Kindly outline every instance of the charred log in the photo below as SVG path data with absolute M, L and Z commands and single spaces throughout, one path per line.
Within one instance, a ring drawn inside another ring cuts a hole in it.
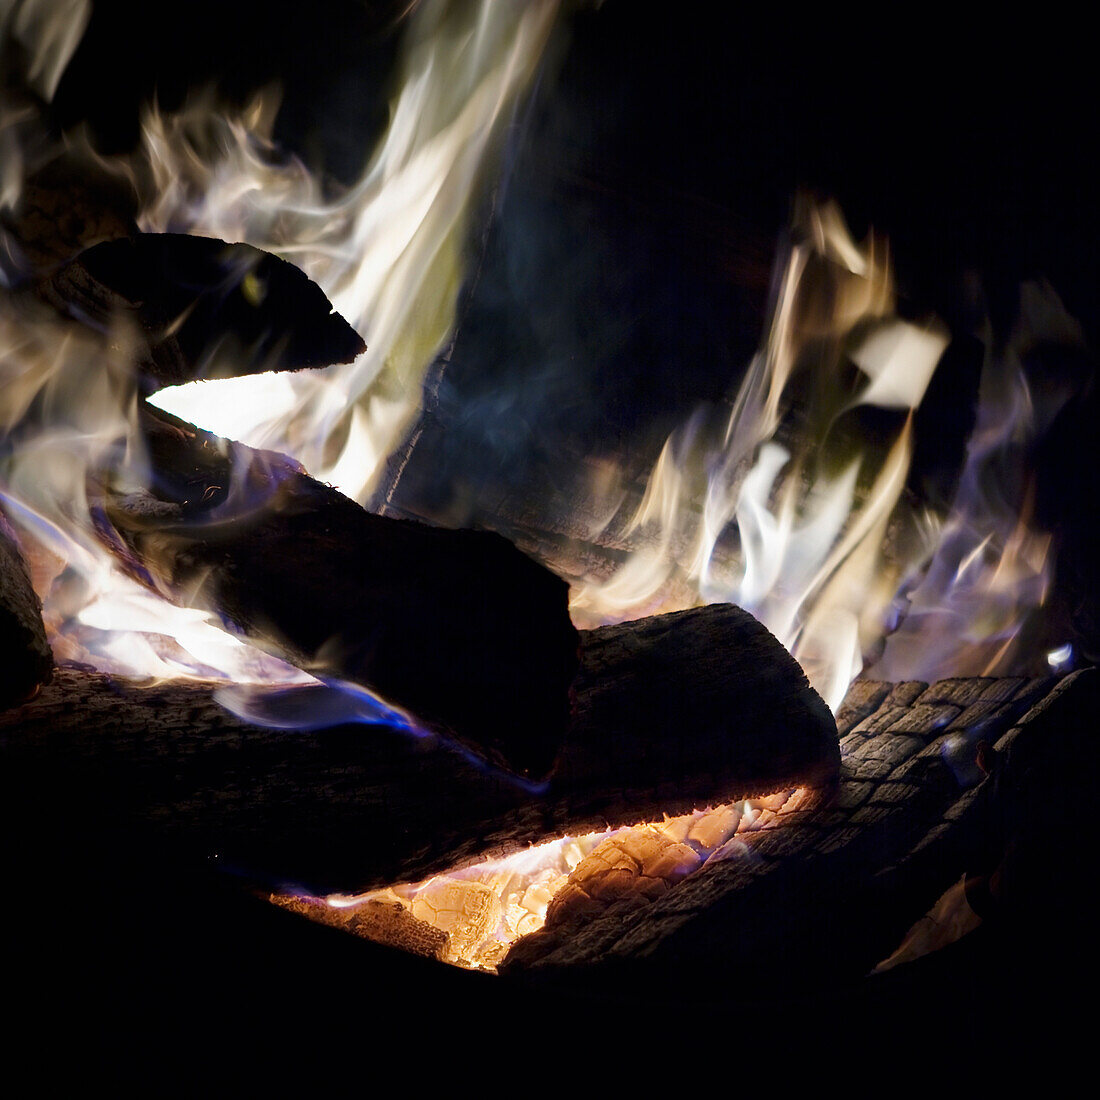
M 356 681 L 412 714 L 422 725 L 457 738 L 498 765 L 541 778 L 551 769 L 569 719 L 569 688 L 577 667 L 578 636 L 569 619 L 566 584 L 492 532 L 446 529 L 374 516 L 335 490 L 311 479 L 291 460 L 224 441 L 150 409 L 143 413 L 157 493 L 105 491 L 101 517 L 102 534 L 138 577 L 177 602 L 213 610 L 259 646 L 275 651 L 313 674 Z
M 575 712 L 555 775 L 539 790 L 489 771 L 444 741 L 428 742 L 385 727 L 344 726 L 314 733 L 252 727 L 216 704 L 211 685 L 178 683 L 144 686 L 65 667 L 37 699 L 0 720 L 5 775 L 18 778 L 17 796 L 36 818 L 60 814 L 110 833 L 114 849 L 148 843 L 157 856 L 199 865 L 212 858 L 276 887 L 295 883 L 316 893 L 353 892 L 410 880 L 571 832 L 585 832 L 783 787 L 827 784 L 837 768 L 838 750 L 832 717 L 782 648 L 750 615 L 726 604 L 589 631 L 575 688 Z
M 53 668 L 53 656 L 45 635 L 41 612 L 41 604 L 33 588 L 14 533 L 0 512 L 0 709 L 24 700 L 50 679 Z
M 322 290 L 294 265 L 252 246 L 181 234 L 138 234 L 92 246 L 38 285 L 36 293 L 66 315 L 101 331 L 128 319 L 144 341 L 139 358 L 144 393 L 199 379 L 223 378 L 274 370 L 297 370 L 350 362 L 366 348 L 361 338 L 332 307 Z
M 1083 779 L 1069 780 L 1076 759 L 1092 774 L 1091 730 L 1100 698 L 1095 671 L 1084 671 L 1055 684 L 1051 679 L 947 680 L 933 684 L 857 682 L 838 718 L 842 755 L 837 795 L 827 807 L 796 807 L 762 831 L 746 834 L 738 850 L 717 854 L 698 871 L 649 905 L 632 896 L 585 898 L 583 907 L 564 891 L 551 905 L 544 929 L 515 943 L 501 970 L 512 979 L 542 987 L 616 991 L 642 997 L 650 984 L 706 997 L 780 986 L 788 995 L 860 980 L 895 949 L 913 922 L 964 876 L 1004 873 L 1028 837 L 1031 882 L 1015 884 L 1015 906 L 1033 905 L 1032 920 L 1053 895 L 1080 904 L 1083 887 L 1068 874 L 1054 884 L 1050 868 L 1074 867 L 1092 842 Z M 987 739 L 988 777 L 974 763 L 977 746 Z M 1035 830 L 1035 813 L 1074 827 Z

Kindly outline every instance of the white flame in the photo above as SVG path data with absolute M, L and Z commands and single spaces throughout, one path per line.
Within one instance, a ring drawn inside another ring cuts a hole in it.
M 696 418 L 670 438 L 653 469 L 643 499 L 623 529 L 638 546 L 611 577 L 590 580 L 574 589 L 573 609 L 588 618 L 626 618 L 696 602 L 732 601 L 752 610 L 793 653 L 834 711 L 869 657 L 877 678 L 896 680 L 1007 673 L 1021 648 L 1028 616 L 1045 601 L 1051 578 L 1050 536 L 1031 527 L 1032 491 L 1022 457 L 1065 398 L 1037 417 L 1020 358 L 1037 338 L 1079 346 L 1081 332 L 1048 286 L 1024 284 L 1018 327 L 1005 348 L 985 331 L 986 359 L 980 384 L 977 417 L 953 506 L 945 518 L 901 502 L 911 458 L 913 419 L 949 339 L 938 322 L 918 326 L 894 316 L 894 291 L 884 248 L 873 240 L 860 249 L 851 240 L 835 205 L 799 212 L 766 344 L 751 365 L 717 446 L 708 444 Z M 862 404 L 898 412 L 900 426 L 884 456 L 830 454 L 839 418 Z M 813 376 L 801 389 L 815 396 L 796 432 L 797 454 L 775 440 L 800 376 Z M 848 397 L 850 364 L 858 367 L 864 383 Z
M 296 375 L 266 375 L 187 387 L 159 400 L 160 405 L 214 432 L 295 455 L 319 478 L 360 496 L 419 410 L 424 374 L 452 326 L 469 212 L 511 106 L 531 79 L 554 19 L 558 0 L 451 5 L 434 0 L 419 5 L 408 29 L 398 95 L 387 132 L 357 185 L 331 200 L 300 163 L 278 155 L 270 139 L 275 101 L 262 97 L 238 118 L 224 117 L 212 103 L 197 104 L 170 119 L 151 111 L 146 122 L 144 155 L 128 166 L 98 161 L 96 166 L 153 182 L 142 228 L 184 230 L 252 243 L 287 256 L 323 285 L 337 308 L 366 335 L 371 348 L 352 365 Z M 123 472 L 136 488 L 149 484 L 149 472 L 134 415 L 136 402 L 128 332 L 118 331 L 102 341 L 30 309 L 5 305 L 0 320 L 0 487 L 4 507 L 19 528 L 57 653 L 131 676 L 221 675 L 237 681 L 301 683 L 311 678 L 227 635 L 212 615 L 170 606 L 124 574 L 99 541 L 84 484 L 89 473 L 107 466 Z M 87 0 L 26 0 L 0 10 L 0 34 L 19 42 L 28 59 L 25 82 L 45 98 L 51 96 L 88 20 Z M 25 168 L 19 143 L 26 110 L 0 103 L 0 201 L 17 206 Z
M 861 249 L 853 243 L 836 206 L 803 208 L 778 294 L 768 340 L 750 367 L 716 447 L 697 442 L 697 425 L 669 440 L 655 466 L 642 501 L 625 531 L 651 536 L 611 578 L 579 585 L 572 603 L 578 614 L 629 617 L 654 608 L 674 572 L 682 572 L 702 602 L 731 601 L 752 610 L 800 660 L 814 684 L 834 709 L 862 665 L 861 653 L 881 632 L 895 589 L 883 552 L 885 530 L 904 486 L 911 450 L 911 419 L 905 419 L 878 469 L 868 474 L 868 457 L 854 456 L 837 474 L 814 466 L 809 450 L 795 457 L 774 439 L 792 380 L 812 369 L 819 386 L 831 387 L 822 403 L 829 414 L 810 428 L 808 444 L 823 449 L 839 415 L 861 404 L 911 411 L 918 406 L 948 338 L 938 325 L 917 326 L 893 317 L 894 290 L 884 247 L 873 238 Z M 855 363 L 866 380 L 853 397 L 845 398 L 843 368 Z M 694 462 L 705 472 L 705 488 L 695 495 L 687 466 Z M 740 548 L 731 556 L 723 541 L 733 528 Z
M 301 267 L 325 289 L 335 306 L 365 337 L 369 349 L 354 364 L 291 376 L 255 376 L 227 382 L 196 384 L 157 395 L 158 406 L 217 433 L 294 456 L 318 479 L 334 484 L 349 496 L 365 499 L 386 458 L 402 440 L 420 409 L 425 373 L 452 329 L 462 276 L 461 257 L 475 185 L 514 101 L 531 79 L 556 14 L 556 0 L 536 0 L 532 3 L 422 4 L 415 14 L 388 130 L 358 184 L 334 201 L 326 201 L 318 184 L 300 164 L 276 165 L 269 157 L 272 110 L 260 100 L 242 119 L 220 120 L 201 107 L 172 119 L 150 114 L 144 135 L 156 183 L 155 198 L 142 215 L 143 228 L 184 230 L 248 243 L 282 254 Z M 214 160 L 196 136 L 218 128 Z
M 116 462 L 123 455 L 130 476 L 141 477 L 145 469 L 144 446 L 131 416 L 136 400 L 127 333 L 120 331 L 107 341 L 54 320 L 37 310 L 14 310 L 0 307 L 0 436 L 10 436 L 0 459 L 0 496 L 7 514 L 21 532 L 54 646 L 61 656 L 93 662 L 106 670 L 133 675 L 164 677 L 223 675 L 242 680 L 298 681 L 307 677 L 226 633 L 208 613 L 172 606 L 124 574 L 96 536 L 86 490 L 86 473 Z
M 912 512 L 901 499 L 912 452 L 913 418 L 948 339 L 937 322 L 920 325 L 896 317 L 893 281 L 884 242 L 854 243 L 835 205 L 799 209 L 765 340 L 718 431 L 700 415 L 674 434 L 661 452 L 641 501 L 616 532 L 634 549 L 616 573 L 576 586 L 573 611 L 587 625 L 700 602 L 732 600 L 755 612 L 792 651 L 833 707 L 903 611 L 908 617 L 888 639 L 876 674 L 894 678 L 1005 669 L 1022 616 L 1046 597 L 1049 539 L 1029 526 L 1026 499 L 1008 503 L 985 489 L 1013 447 L 1030 436 L 1031 402 L 1015 345 L 986 359 L 975 431 L 954 512 L 948 517 Z M 227 437 L 295 456 L 310 473 L 363 500 L 419 412 L 426 373 L 452 329 L 472 204 L 512 107 L 533 76 L 556 14 L 557 1 L 457 4 L 424 0 L 411 19 L 389 126 L 358 183 L 336 197 L 271 142 L 276 102 L 268 95 L 234 117 L 198 101 L 176 115 L 147 114 L 144 149 L 129 171 L 148 185 L 142 227 L 207 234 L 276 251 L 306 269 L 367 339 L 368 351 L 353 364 L 317 371 L 200 383 L 158 395 L 160 407 Z M 169 612 L 120 573 L 93 537 L 84 486 L 86 471 L 120 455 L 137 485 L 146 476 L 141 441 L 134 432 L 125 333 L 114 334 L 111 355 L 51 323 L 26 332 L 23 317 L 0 318 L 0 425 L 19 446 L 4 459 L 3 494 L 14 519 L 64 566 L 48 577 L 47 616 L 81 651 L 117 661 L 122 607 L 145 640 Z M 88 13 L 82 0 L 26 0 L 0 9 L 0 31 L 19 38 L 32 57 L 26 78 L 46 97 L 54 90 Z M 183 666 L 224 669 L 240 680 L 248 663 L 207 618 L 190 613 L 165 630 L 188 640 Z M 862 405 L 894 411 L 894 435 L 879 449 L 843 446 L 844 426 Z M 2 203 L 16 202 L 24 170 L 8 113 L 0 117 Z M 1041 292 L 1028 292 L 1029 325 L 1067 322 Z M 132 666 L 164 673 L 166 643 L 158 640 Z M 791 408 L 809 395 L 801 426 L 788 439 Z M 299 676 L 274 667 L 275 680 Z
M 7 37 L 21 45 L 28 59 L 25 77 L 27 85 L 47 101 L 53 98 L 62 74 L 82 38 L 91 14 L 91 0 L 1 0 L 0 5 L 0 38 Z

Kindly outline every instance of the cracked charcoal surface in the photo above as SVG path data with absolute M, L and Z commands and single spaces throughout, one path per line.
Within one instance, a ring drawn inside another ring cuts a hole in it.
M 843 736 L 840 781 L 829 805 L 776 820 L 771 827 L 743 837 L 725 861 L 716 858 L 640 907 L 600 905 L 590 890 L 572 922 L 552 922 L 541 932 L 518 942 L 500 969 L 517 980 L 554 982 L 564 973 L 588 972 L 592 981 L 628 983 L 643 974 L 689 985 L 693 992 L 719 992 L 708 975 L 737 975 L 737 981 L 774 980 L 778 972 L 793 982 L 860 976 L 895 947 L 908 927 L 963 871 L 970 836 L 991 787 L 981 776 L 963 783 L 947 761 L 948 742 L 959 734 L 944 708 L 959 712 L 980 702 L 996 704 L 981 711 L 981 736 L 1004 749 L 1020 738 L 1037 743 L 1042 713 L 1059 694 L 1073 689 L 1073 676 L 1063 680 L 950 680 L 931 685 L 855 682 L 839 712 L 838 727 Z

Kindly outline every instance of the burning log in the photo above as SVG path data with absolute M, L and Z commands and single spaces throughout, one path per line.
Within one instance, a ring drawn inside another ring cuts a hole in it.
M 51 818 L 55 811 L 111 834 L 113 852 L 147 843 L 160 860 L 173 854 L 193 866 L 214 858 L 271 885 L 298 884 L 316 893 L 357 892 L 419 878 L 490 855 L 502 855 L 564 833 L 588 831 L 785 787 L 827 785 L 838 764 L 834 720 L 785 651 L 750 615 L 730 605 L 717 605 L 586 632 L 581 668 L 574 685 L 574 714 L 555 775 L 538 790 L 485 768 L 444 741 L 430 742 L 388 729 L 346 726 L 311 732 L 254 727 L 218 706 L 210 684 L 178 682 L 144 686 L 65 667 L 37 699 L 0 720 L 5 775 L 20 778 L 15 796 L 29 805 L 28 816 Z
M 449 531 L 376 517 L 306 474 L 289 459 L 229 444 L 131 401 L 132 372 L 143 373 L 143 391 L 196 378 L 327 365 L 352 360 L 365 346 L 316 285 L 294 266 L 249 246 L 176 235 L 140 235 L 100 244 L 84 252 L 22 299 L 23 314 L 36 322 L 43 302 L 95 333 L 136 332 L 138 346 L 120 363 L 116 416 L 123 425 L 136 406 L 152 461 L 138 473 L 129 464 L 110 473 L 91 520 L 137 578 L 176 602 L 215 611 L 251 640 L 313 672 L 367 685 L 432 729 L 448 733 L 503 766 L 541 777 L 551 768 L 568 720 L 568 689 L 576 668 L 576 634 L 568 617 L 566 585 L 499 536 L 485 532 Z
M 420 724 L 457 738 L 498 765 L 541 778 L 551 769 L 569 718 L 568 690 L 577 666 L 577 635 L 568 616 L 566 584 L 496 534 L 481 531 L 450 530 L 373 515 L 335 490 L 312 480 L 290 459 L 226 442 L 157 411 L 141 412 L 158 491 L 122 494 L 108 487 L 102 501 L 102 534 L 135 574 L 175 602 L 213 610 L 260 647 L 273 650 L 309 672 L 364 684 L 391 704 L 410 710 Z
M 101 163 L 92 164 L 76 155 L 60 154 L 25 179 L 17 206 L 0 214 L 0 225 L 9 234 L 17 256 L 20 276 L 31 280 L 44 279 L 85 250 L 103 242 L 129 237 L 138 233 L 136 218 L 138 199 L 132 183 L 123 176 L 106 173 Z
M 41 604 L 33 588 L 14 533 L 0 512 L 0 668 L 0 708 L 9 706 L 25 699 L 51 678 L 53 666 L 53 657 L 46 638 L 41 613 Z
M 103 332 L 123 318 L 130 320 L 145 342 L 139 357 L 145 393 L 199 379 L 221 378 L 274 370 L 295 370 L 351 362 L 366 348 L 360 336 L 332 307 L 322 290 L 294 265 L 249 245 L 179 234 L 139 234 L 94 245 L 36 286 L 35 293 L 63 313 Z
M 636 897 L 584 897 L 583 863 L 548 911 L 546 927 L 516 943 L 501 969 L 512 980 L 590 991 L 613 988 L 621 994 L 643 996 L 650 985 L 712 997 L 730 993 L 729 982 L 750 989 L 777 983 L 790 992 L 860 980 L 895 948 L 913 919 L 964 873 L 985 874 L 1010 862 L 1027 836 L 1033 881 L 1016 887 L 1015 906 L 1050 904 L 1053 862 L 1059 869 L 1078 866 L 1089 829 L 1082 777 L 1069 783 L 1072 758 L 1093 759 L 1091 731 L 1100 697 L 1096 673 L 1089 669 L 1063 679 L 956 679 L 930 684 L 856 682 L 838 718 L 842 756 L 837 795 L 827 807 L 799 805 L 781 813 L 768 829 L 746 834 L 738 850 L 720 852 L 681 884 L 643 907 Z M 1055 815 L 1075 827 L 1059 830 L 1058 852 L 1051 852 L 1050 832 L 1033 826 L 1034 806 L 1049 805 L 1054 790 L 1069 804 Z M 980 736 L 994 742 L 992 775 L 986 778 L 973 761 Z M 1057 890 L 1078 898 L 1085 888 L 1066 876 Z

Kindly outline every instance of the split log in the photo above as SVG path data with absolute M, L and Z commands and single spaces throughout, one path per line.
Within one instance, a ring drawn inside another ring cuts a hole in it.
M 34 834 L 27 821 L 61 818 L 108 835 L 112 852 L 147 844 L 150 857 L 235 868 L 270 887 L 304 887 L 313 893 L 358 892 L 421 877 L 569 833 L 590 831 L 780 788 L 827 785 L 838 764 L 833 718 L 778 642 L 748 614 L 730 605 L 718 605 L 595 630 L 584 635 L 583 664 L 574 685 L 575 712 L 555 775 L 538 790 L 486 769 L 445 742 L 416 739 L 387 727 L 345 726 L 317 732 L 291 732 L 248 725 L 218 707 L 210 684 L 175 683 L 144 686 L 64 667 L 38 698 L 0 719 L 4 774 L 21 806 L 21 835 Z
M 143 394 L 197 379 L 226 378 L 267 371 L 325 367 L 354 360 L 366 348 L 360 336 L 334 309 L 321 289 L 296 266 L 252 246 L 181 234 L 137 234 L 94 245 L 37 285 L 34 293 L 64 314 L 102 332 L 127 319 L 145 342 L 138 354 Z
M 53 667 L 53 656 L 46 638 L 41 613 L 41 604 L 34 590 L 14 532 L 0 511 L 0 709 L 26 699 L 51 678 Z
M 446 529 L 375 516 L 335 490 L 310 478 L 291 460 L 220 439 L 156 410 L 142 411 L 157 491 L 120 495 L 106 489 L 99 514 L 101 534 L 137 577 L 176 602 L 211 609 L 252 641 L 316 675 L 342 678 L 368 687 L 391 704 L 410 711 L 419 724 L 454 737 L 498 765 L 538 778 L 551 769 L 569 719 L 569 688 L 577 668 L 578 636 L 569 618 L 565 583 L 493 532 Z

